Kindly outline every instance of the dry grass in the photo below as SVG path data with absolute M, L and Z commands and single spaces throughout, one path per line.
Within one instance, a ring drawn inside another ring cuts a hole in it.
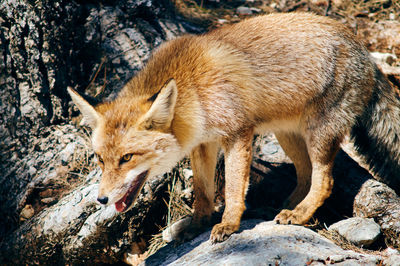
M 206 1 L 184 0 L 175 0 L 174 2 L 175 10 L 188 21 L 207 28 L 211 29 L 222 25 L 219 21 L 219 19 L 223 19 L 229 22 L 237 22 L 241 20 L 237 17 L 235 17 L 235 8 L 230 5 L 228 1 L 223 1 L 216 7 L 212 7 L 205 4 Z
M 147 259 L 150 256 L 157 252 L 158 250 L 167 245 L 167 242 L 164 241 L 162 236 L 162 232 L 159 233 L 155 235 L 150 239 L 148 248 L 144 254 L 143 253 L 144 257 L 143 260 Z
M 400 251 L 400 236 L 394 232 L 390 230 L 385 230 L 384 232 L 383 230 L 385 244 L 386 246 L 391 247 Z
M 398 18 L 400 14 L 400 2 L 396 1 L 384 0 L 368 0 L 370 1 L 360 0 L 353 1 L 347 0 L 342 0 L 343 4 L 337 8 L 336 12 L 344 17 L 368 17 L 371 21 L 384 20 L 389 20 L 391 16 L 395 15 Z
M 160 228 L 160 233 L 153 235 L 152 239 L 150 239 L 148 248 L 145 254 L 145 258 L 149 257 L 167 244 L 162 237 L 162 231 L 183 218 L 192 215 L 193 210 L 188 202 L 184 198 L 182 191 L 182 189 L 193 186 L 189 180 L 190 184 L 186 183 L 183 172 L 184 169 L 191 169 L 189 159 L 185 159 L 178 164 L 170 175 L 171 182 L 168 187 L 169 200 L 164 202 L 168 207 L 167 222 L 165 226 Z M 223 205 L 223 190 L 224 182 L 223 173 L 224 165 L 222 155 L 217 163 L 216 178 L 216 197 L 217 205 Z
M 191 167 L 189 167 L 189 160 L 185 160 L 180 162 L 176 168 L 179 171 L 175 171 L 172 175 L 172 183 L 168 187 L 169 197 L 168 208 L 167 227 L 184 217 L 192 214 L 192 208 L 186 204 L 186 203 L 183 199 L 182 191 L 182 187 L 184 187 L 184 184 L 182 184 L 183 176 L 183 169 L 187 169 Z
M 90 135 L 86 128 L 84 128 L 84 132 L 82 134 L 83 139 L 85 140 L 84 147 L 79 149 L 75 149 L 71 162 L 68 166 L 69 168 L 68 178 L 64 181 L 67 182 L 66 187 L 71 187 L 71 180 L 75 186 L 81 184 L 85 181 L 85 177 L 93 170 L 98 166 L 93 159 L 93 153 L 90 139 Z
M 192 0 L 175 0 L 174 3 L 177 12 L 178 12 L 183 16 L 189 21 L 198 24 L 207 25 L 211 23 L 215 18 L 215 17 L 210 9 L 204 8 L 204 7 L 202 3 L 198 4 L 196 1 Z
M 328 230 L 326 225 L 321 223 L 318 219 L 311 218 L 313 219 L 312 220 L 304 226 L 314 231 L 326 238 L 330 240 L 340 247 L 345 250 L 350 250 L 363 254 L 367 254 L 380 256 L 383 254 L 378 250 L 371 250 L 362 248 L 355 245 L 339 234 L 337 231 L 333 230 Z
M 400 15 L 400 2 L 389 0 L 326 0 L 316 1 L 294 0 L 267 0 L 250 2 L 227 1 L 221 0 L 219 4 L 211 4 L 203 0 L 175 0 L 174 4 L 176 11 L 182 15 L 186 19 L 194 23 L 211 27 L 219 26 L 218 19 L 225 19 L 229 22 L 235 22 L 240 21 L 241 17 L 236 14 L 236 9 L 238 5 L 260 8 L 260 13 L 254 15 L 276 12 L 309 11 L 324 15 L 347 18 L 366 17 L 373 21 L 382 20 L 389 20 L 393 15 L 398 19 Z
M 363 254 L 367 254 L 374 255 L 378 256 L 383 254 L 379 251 L 370 250 L 361 248 L 355 245 L 346 239 L 337 232 L 333 230 L 321 229 L 316 231 L 321 235 L 324 237 L 332 241 L 343 249 L 346 250 L 350 250 Z
M 160 228 L 160 233 L 153 235 L 152 239 L 149 242 L 149 246 L 146 252 L 146 257 L 150 256 L 158 250 L 163 247 L 168 243 L 163 240 L 162 231 L 184 217 L 192 215 L 192 208 L 187 204 L 183 198 L 181 188 L 186 186 L 188 186 L 184 184 L 183 169 L 189 169 L 189 160 L 186 159 L 180 162 L 179 162 L 175 169 L 170 175 L 171 182 L 168 186 L 168 191 L 169 197 L 168 201 L 164 201 L 168 208 L 167 219 L 167 224 L 163 227 Z

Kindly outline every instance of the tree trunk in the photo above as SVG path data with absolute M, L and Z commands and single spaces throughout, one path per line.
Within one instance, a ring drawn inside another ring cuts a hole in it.
M 86 129 L 70 124 L 78 112 L 67 95 L 66 88 L 70 86 L 84 93 L 102 99 L 104 94 L 112 98 L 125 82 L 141 68 L 152 50 L 164 40 L 197 28 L 179 21 L 174 15 L 174 10 L 169 1 L 135 0 L 111 1 L 82 1 L 44 0 L 38 1 L 16 0 L 5 0 L 0 2 L 0 143 L 1 150 L 0 175 L 0 264 L 84 264 L 111 263 L 120 260 L 132 243 L 148 237 L 158 230 L 157 224 L 165 218 L 166 206 L 162 199 L 166 194 L 168 178 L 158 177 L 147 185 L 134 209 L 125 214 L 117 215 L 113 208 L 102 209 L 95 202 L 99 173 L 93 162 L 93 157 Z

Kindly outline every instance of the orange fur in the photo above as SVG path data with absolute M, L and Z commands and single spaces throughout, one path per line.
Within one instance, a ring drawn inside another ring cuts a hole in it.
M 166 172 L 184 156 L 190 154 L 194 171 L 195 201 L 194 218 L 189 230 L 195 230 L 209 222 L 213 208 L 214 172 L 218 147 L 222 147 L 225 153 L 226 167 L 226 206 L 221 223 L 214 227 L 211 237 L 213 242 L 222 241 L 239 228 L 240 220 L 245 207 L 244 200 L 248 184 L 251 155 L 251 145 L 253 134 L 271 130 L 275 132 L 283 148 L 295 164 L 299 182 L 297 187 L 289 199 L 289 205 L 294 210 L 284 210 L 275 218 L 276 222 L 302 224 L 308 221 L 316 210 L 331 193 L 333 182 L 331 172 L 334 158 L 343 138 L 364 122 L 365 112 L 381 102 L 374 95 L 380 95 L 380 90 L 390 91 L 390 85 L 379 74 L 367 51 L 349 30 L 340 23 L 328 18 L 305 13 L 273 14 L 254 18 L 198 36 L 187 35 L 165 43 L 158 48 L 142 71 L 125 85 L 116 100 L 92 107 L 71 89 L 70 94 L 94 129 L 93 136 L 93 147 L 102 162 L 103 175 L 98 197 L 108 197 L 110 203 L 121 202 L 134 188 L 136 195 L 146 177 Z M 392 104 L 393 114 L 399 113 L 396 104 Z M 124 155 L 132 159 L 127 162 L 121 161 Z M 390 150 L 400 146 L 397 142 Z M 390 162 L 399 165 L 399 160 Z M 190 234 L 182 237 L 194 237 Z

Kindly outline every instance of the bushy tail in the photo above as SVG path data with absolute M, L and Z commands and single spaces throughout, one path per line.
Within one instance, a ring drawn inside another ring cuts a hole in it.
M 373 95 L 365 111 L 358 119 L 351 132 L 351 138 L 357 152 L 374 176 L 380 179 L 394 189 L 399 195 L 400 191 L 400 98 L 391 86 L 388 80 L 384 76 L 378 68 L 375 69 L 375 77 L 376 83 Z

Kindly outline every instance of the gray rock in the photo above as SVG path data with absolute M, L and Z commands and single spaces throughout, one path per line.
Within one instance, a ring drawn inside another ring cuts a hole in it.
M 400 251 L 390 247 L 383 251 L 383 255 L 387 257 L 383 262 L 383 265 L 390 266 L 400 266 Z
M 263 9 L 252 7 L 249 9 L 254 13 L 260 13 L 262 10 Z
M 188 180 L 193 177 L 193 171 L 190 169 L 183 169 L 182 171 L 183 177 L 187 180 Z
M 318 262 L 341 265 L 376 265 L 382 258 L 379 256 L 362 254 L 347 250 L 342 249 L 333 243 L 314 232 L 301 226 L 285 225 L 278 225 L 272 222 L 263 222 L 259 220 L 248 220 L 242 222 L 241 228 L 239 233 L 234 234 L 223 243 L 213 244 L 209 241 L 210 231 L 206 232 L 189 242 L 175 247 L 173 243 L 166 246 L 150 257 L 142 264 L 147 266 L 156 265 L 307 265 L 318 265 Z
M 392 255 L 383 261 L 383 265 L 388 266 L 400 266 L 400 255 Z
M 236 10 L 236 13 L 240 15 L 249 15 L 253 14 L 253 12 L 251 8 L 243 6 L 239 6 Z
M 180 232 L 181 232 L 190 225 L 191 221 L 192 221 L 192 217 L 186 217 L 174 223 L 170 226 L 165 229 L 162 233 L 163 242 L 164 241 L 169 243 L 176 239 Z
M 380 226 L 382 231 L 385 236 L 385 241 L 391 245 L 396 246 L 400 246 L 400 238 L 398 237 L 400 234 L 400 198 L 395 191 L 386 185 L 375 180 L 370 179 L 363 184 L 354 200 L 354 216 L 363 217 L 374 217 L 374 218 Z
M 264 136 L 256 138 L 254 145 L 254 156 L 253 160 L 260 159 L 267 162 L 278 163 L 293 163 L 290 159 L 285 153 L 279 144 L 279 143 L 274 134 L 268 134 Z
M 66 147 L 61 151 L 60 155 L 61 163 L 65 165 L 69 163 L 71 160 L 73 155 L 74 155 L 76 147 L 76 143 L 74 142 L 70 142 L 72 143 L 68 143 Z
M 383 251 L 383 255 L 387 256 L 400 255 L 400 250 L 394 249 L 396 248 L 389 247 L 387 248 Z
M 338 232 L 338 233 L 349 241 L 358 246 L 369 246 L 377 240 L 381 233 L 380 226 L 376 223 L 370 218 L 366 218 L 354 217 L 352 218 L 346 219 L 333 224 L 329 228 L 329 230 L 333 230 Z

